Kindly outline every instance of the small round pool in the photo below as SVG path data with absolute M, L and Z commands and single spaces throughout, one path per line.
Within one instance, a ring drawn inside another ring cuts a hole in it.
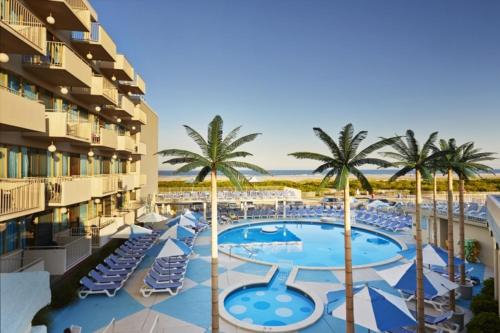
M 218 239 L 223 251 L 229 252 L 233 255 L 260 261 L 278 264 L 284 262 L 306 267 L 344 267 L 344 243 L 343 226 L 330 223 L 310 222 L 303 222 L 277 221 L 272 222 L 247 224 L 231 228 L 220 233 Z M 402 248 L 396 241 L 384 235 L 364 229 L 352 227 L 352 258 L 354 266 L 367 265 L 388 260 L 398 255 Z M 276 228 L 276 232 L 266 232 L 261 229 L 270 230 L 271 225 Z
M 276 273 L 269 284 L 258 284 L 246 286 L 233 291 L 224 299 L 224 307 L 229 314 L 238 320 L 250 325 L 279 327 L 294 324 L 302 321 L 309 317 L 313 313 L 315 306 L 313 301 L 309 296 L 298 290 L 286 286 L 284 282 L 285 278 L 280 279 L 280 273 Z

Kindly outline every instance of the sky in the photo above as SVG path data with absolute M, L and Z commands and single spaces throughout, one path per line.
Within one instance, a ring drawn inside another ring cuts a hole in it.
M 374 1 L 344 0 L 91 0 L 102 24 L 147 84 L 147 101 L 159 115 L 159 148 L 196 149 L 181 125 L 187 124 L 205 134 L 208 122 L 217 114 L 222 116 L 226 131 L 243 124 L 242 133 L 262 132 L 262 137 L 243 147 L 255 155 L 248 160 L 269 169 L 306 169 L 314 167 L 317 163 L 297 160 L 286 155 L 291 152 L 306 150 L 325 153 L 327 148 L 313 135 L 312 127 L 319 126 L 334 137 L 345 124 L 352 123 L 356 130 L 368 130 L 367 145 L 379 137 L 401 134 L 411 127 L 422 142 L 432 131 L 439 131 L 441 139 L 453 137 L 460 143 L 473 140 L 483 150 L 500 153 L 500 0 L 427 0 L 411 1 L 389 0 Z M 497 169 L 500 165 L 498 160 L 490 164 Z

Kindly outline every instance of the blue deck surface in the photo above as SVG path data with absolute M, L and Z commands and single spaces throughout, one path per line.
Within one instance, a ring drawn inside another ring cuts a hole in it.
M 100 295 L 91 295 L 83 300 L 78 299 L 67 307 L 56 310 L 51 314 L 52 323 L 49 327 L 49 332 L 61 332 L 67 327 L 74 325 L 82 326 L 84 332 L 91 332 L 103 328 L 113 317 L 118 321 L 142 310 L 148 308 L 182 321 L 195 325 L 200 328 L 206 329 L 210 328 L 210 309 L 211 305 L 209 284 L 210 278 L 210 245 L 196 245 L 194 249 L 197 256 L 189 261 L 186 278 L 190 280 L 189 287 L 185 287 L 177 296 L 170 297 L 149 306 L 141 305 L 142 299 L 136 299 L 124 288 L 118 292 L 114 298 Z M 336 300 L 329 305 L 330 311 L 342 303 L 345 295 L 339 275 L 327 270 L 307 270 L 299 269 L 295 281 L 300 284 L 302 282 L 321 285 L 328 288 L 331 284 L 331 290 L 337 290 L 334 294 Z M 345 321 L 335 318 L 325 312 L 319 321 L 308 327 L 299 331 L 306 333 L 345 332 Z M 244 262 L 238 265 L 231 264 L 227 267 L 219 267 L 219 274 L 223 274 L 229 271 L 253 275 L 257 278 L 265 275 L 269 270 L 271 266 L 248 262 Z M 361 274 L 354 283 L 356 287 L 367 284 L 391 293 L 398 294 L 387 283 L 371 273 L 368 280 L 364 281 Z M 134 274 L 143 273 L 149 269 L 163 244 L 161 243 L 152 247 Z M 414 245 L 409 245 L 409 249 L 401 254 L 404 258 L 396 262 L 374 267 L 374 272 L 401 264 L 414 256 Z M 471 275 L 483 281 L 485 273 L 485 267 L 481 264 L 467 264 L 474 268 Z M 457 304 L 468 308 L 471 302 L 459 299 Z M 365 328 L 357 327 L 355 332 L 368 332 Z M 475 295 L 480 291 L 481 285 L 474 287 Z M 206 230 L 201 235 L 210 236 L 210 230 Z

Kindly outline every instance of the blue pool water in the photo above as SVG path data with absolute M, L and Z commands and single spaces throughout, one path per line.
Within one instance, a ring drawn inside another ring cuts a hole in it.
M 291 262 L 295 265 L 314 267 L 339 267 L 344 266 L 344 245 L 343 226 L 326 223 L 294 222 L 278 222 L 243 225 L 222 232 L 219 236 L 219 244 L 222 244 L 227 251 L 240 256 L 272 263 Z M 396 256 L 401 249 L 400 245 L 388 237 L 366 230 L 358 228 L 352 228 L 352 251 L 353 265 L 363 265 L 383 261 Z M 277 231 L 273 233 L 266 233 L 261 230 L 263 226 L 275 226 Z
M 224 305 L 227 311 L 234 317 L 239 320 L 256 325 L 267 326 L 283 326 L 298 322 L 303 320 L 311 315 L 314 309 L 314 303 L 310 297 L 294 289 L 286 287 L 285 283 L 288 273 L 279 270 L 272 279 L 270 283 L 265 285 L 254 285 L 244 288 L 235 290 L 226 297 L 224 301 Z

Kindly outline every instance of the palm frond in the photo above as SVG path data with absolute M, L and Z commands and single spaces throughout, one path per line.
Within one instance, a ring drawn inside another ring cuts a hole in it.
M 316 136 L 325 143 L 333 155 L 335 159 L 344 159 L 344 155 L 343 154 L 336 143 L 335 142 L 329 135 L 320 128 L 318 127 L 314 127 L 313 130 Z
M 249 169 L 264 175 L 269 175 L 268 171 L 254 164 L 240 161 L 227 161 L 222 164 L 225 164 L 233 168 L 240 168 Z
M 207 165 L 202 162 L 198 161 L 193 161 L 195 162 L 188 163 L 186 164 L 174 171 L 174 174 L 185 173 L 201 167 L 206 167 Z
M 203 156 L 200 155 L 196 153 L 190 151 L 178 149 L 167 149 L 159 152 L 157 154 L 164 156 L 174 156 L 191 158 L 195 159 L 209 163 L 209 160 Z
M 254 155 L 248 152 L 242 151 L 237 151 L 235 152 L 228 153 L 223 156 L 223 159 L 224 161 L 229 160 L 235 158 L 252 156 Z
M 422 147 L 421 153 L 420 154 L 421 158 L 426 158 L 433 149 L 434 146 L 435 148 L 435 142 L 437 138 L 438 134 L 438 132 L 432 132 L 429 137 Z
M 338 190 L 343 190 L 347 182 L 350 172 L 349 168 L 347 166 L 343 166 L 341 170 L 337 174 L 333 184 L 333 187 Z
M 350 144 L 350 148 L 349 149 L 350 152 L 349 159 L 352 159 L 356 153 L 359 146 L 364 139 L 366 139 L 368 132 L 366 131 L 360 131 L 355 135 Z
M 373 189 L 370 183 L 366 177 L 362 172 L 362 171 L 354 167 L 355 168 L 351 168 L 351 172 L 359 181 L 363 189 L 367 190 L 370 194 L 373 193 Z
M 209 148 L 208 154 L 212 160 L 216 160 L 218 152 L 220 148 L 220 145 L 222 141 L 223 131 L 223 119 L 218 115 L 209 123 L 208 130 L 208 150 Z
M 230 166 L 226 163 L 221 163 L 217 165 L 217 170 L 221 172 L 226 176 L 233 186 L 239 190 L 241 190 L 245 184 L 247 186 L 251 186 L 251 185 L 244 175 L 242 173 Z
M 256 139 L 262 133 L 253 133 L 241 137 L 235 140 L 227 146 L 225 147 L 224 152 L 227 153 L 234 151 L 236 149 L 246 143 L 248 143 Z
M 358 167 L 368 164 L 373 165 L 375 165 L 381 168 L 387 168 L 393 166 L 394 166 L 394 164 L 388 161 L 382 159 L 376 158 L 363 158 L 365 159 L 360 159 L 355 161 L 351 163 L 353 166 Z
M 195 179 L 195 183 L 198 183 L 203 182 L 207 175 L 211 172 L 211 168 L 209 166 L 205 166 L 200 170 Z
M 398 137 L 393 137 L 391 138 L 384 138 L 372 144 L 365 148 L 354 157 L 353 160 L 354 161 L 365 158 L 366 157 L 370 154 L 384 147 L 389 146 L 395 143 L 398 139 Z
M 405 175 L 413 170 L 413 167 L 409 166 L 404 166 L 403 168 L 397 171 L 394 175 L 390 177 L 389 181 L 391 182 L 394 181 L 400 177 L 401 177 Z
M 208 144 L 201 134 L 189 126 L 187 125 L 183 125 L 189 137 L 193 139 L 193 140 L 200 148 L 203 154 L 206 156 L 208 155 Z
M 287 155 L 292 156 L 298 159 L 308 159 L 320 161 L 325 162 L 329 162 L 333 160 L 331 157 L 322 154 L 310 152 L 294 152 L 296 153 L 291 153 Z
M 178 157 L 180 158 L 175 158 L 164 161 L 162 164 L 169 164 L 174 165 L 184 163 L 190 163 L 196 161 L 198 161 L 198 159 L 196 159 L 189 157 Z
M 354 129 L 353 124 L 349 123 L 343 127 L 339 134 L 339 146 L 340 146 L 343 153 L 343 155 L 345 159 L 349 159 L 350 152 L 349 148 L 350 148 L 354 133 Z

